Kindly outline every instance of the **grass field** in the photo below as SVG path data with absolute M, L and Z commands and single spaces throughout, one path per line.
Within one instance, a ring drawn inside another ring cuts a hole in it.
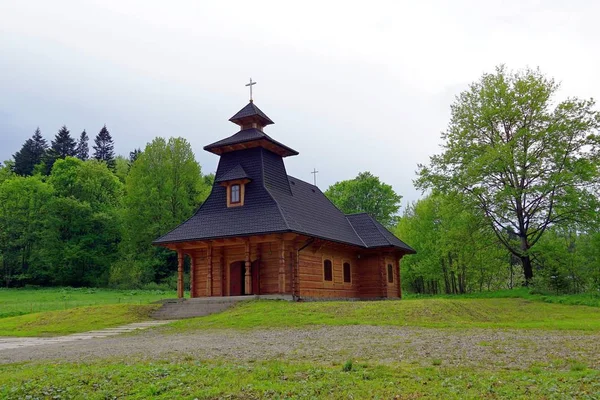
M 277 361 L 248 364 L 233 362 L 228 363 L 185 360 L 178 362 L 126 362 L 114 360 L 100 362 L 63 364 L 54 363 L 0 366 L 0 398 L 70 398 L 103 399 L 107 398 L 160 399 L 183 398 L 213 399 L 217 398 L 238 399 L 322 398 L 341 399 L 411 399 L 424 398 L 461 399 L 501 398 L 520 399 L 553 399 L 572 398 L 595 399 L 600 392 L 600 371 L 577 368 L 566 372 L 537 367 L 525 371 L 515 370 L 486 370 L 467 368 L 449 368 L 433 365 L 429 368 L 400 365 L 354 364 L 348 361 L 337 364 L 324 365 L 301 363 L 284 363 Z
M 150 319 L 149 313 L 160 306 L 150 303 L 167 298 L 172 298 L 176 295 L 170 292 L 135 290 L 118 290 L 83 288 L 46 288 L 42 289 L 0 289 L 0 336 L 55 336 L 82 332 L 116 326 Z
M 190 330 L 215 328 L 236 329 L 298 327 L 317 325 L 369 325 L 414 326 L 434 328 L 491 328 L 581 330 L 596 331 L 600 330 L 600 308 L 587 306 L 575 306 L 534 301 L 517 298 L 458 299 L 433 298 L 396 301 L 362 302 L 317 302 L 293 303 L 282 301 L 254 301 L 240 304 L 225 312 L 204 317 L 179 321 L 164 328 L 176 332 Z
M 66 310 L 42 312 L 0 319 L 0 336 L 14 336 L 18 337 L 37 336 L 51 336 L 64 335 L 94 330 L 150 320 L 150 312 L 157 309 L 161 305 L 149 304 L 142 305 L 122 304 L 113 304 L 98 306 L 73 308 Z
M 282 398 L 387 399 L 441 398 L 446 399 L 525 399 L 600 398 L 600 373 L 594 345 L 600 331 L 600 311 L 594 294 L 575 297 L 530 295 L 526 290 L 455 297 L 438 296 L 431 298 L 413 296 L 401 301 L 357 302 L 318 302 L 292 303 L 281 301 L 252 301 L 239 304 L 227 311 L 205 317 L 178 321 L 145 334 L 159 335 L 160 342 L 168 342 L 170 335 L 183 334 L 184 340 L 205 331 L 228 337 L 228 330 L 246 335 L 263 330 L 289 332 L 320 326 L 361 325 L 419 327 L 441 332 L 437 337 L 444 341 L 452 331 L 469 336 L 484 329 L 492 339 L 476 343 L 489 351 L 491 358 L 483 357 L 472 366 L 453 366 L 443 354 L 429 353 L 407 360 L 382 361 L 377 357 L 359 357 L 353 361 L 343 352 L 321 349 L 336 356 L 332 358 L 317 356 L 311 358 L 275 355 L 256 360 L 208 358 L 200 352 L 194 355 L 174 350 L 172 355 L 149 359 L 142 354 L 102 359 L 85 358 L 86 362 L 47 361 L 0 365 L 0 398 L 121 398 L 278 399 Z M 162 297 L 171 297 L 172 293 L 43 289 L 45 290 L 0 291 L 0 315 L 8 298 L 18 316 L 0 318 L 0 335 L 34 336 L 73 333 L 147 319 L 149 311 L 158 306 L 147 304 Z M 517 367 L 499 363 L 501 352 L 509 351 L 494 332 L 505 330 L 537 330 L 519 345 L 529 346 L 545 331 L 554 330 L 568 348 L 575 331 L 584 331 L 590 345 L 586 357 L 576 346 L 562 358 L 550 357 L 544 362 L 526 362 Z M 49 312 L 31 313 L 22 305 L 28 301 Z M 259 347 L 267 343 L 251 341 Z
M 15 316 L 46 311 L 63 310 L 79 307 L 113 304 L 147 304 L 158 300 L 176 297 L 175 292 L 132 290 L 118 290 L 87 288 L 55 288 L 33 289 L 10 289 L 0 288 L 0 318 Z

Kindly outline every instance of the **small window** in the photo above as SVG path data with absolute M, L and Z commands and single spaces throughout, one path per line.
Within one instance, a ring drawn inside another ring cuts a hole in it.
M 240 201 L 240 186 L 239 184 L 235 184 L 231 186 L 231 198 L 230 202 L 233 203 L 239 203 Z
M 324 261 L 324 280 L 327 281 L 333 281 L 333 277 L 332 264 L 331 260 L 327 259 L 325 260 Z
M 387 271 L 388 283 L 392 283 L 394 282 L 393 269 L 392 264 L 388 264 L 387 267 Z
M 343 265 L 343 281 L 346 283 L 350 283 L 351 281 L 351 267 L 349 263 L 348 262 L 344 262 Z

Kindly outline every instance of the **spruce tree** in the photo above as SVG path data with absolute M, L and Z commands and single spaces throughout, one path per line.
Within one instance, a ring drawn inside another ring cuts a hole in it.
M 129 165 L 132 165 L 136 160 L 141 153 L 141 149 L 137 148 L 138 149 L 135 149 L 129 153 Z
M 114 170 L 116 164 L 114 154 L 114 143 L 110 134 L 105 124 L 98 134 L 95 139 L 94 152 L 94 158 L 98 160 L 106 162 L 107 166 L 111 169 Z
M 67 157 L 74 157 L 76 154 L 76 141 L 71 137 L 70 132 L 64 124 L 63 127 L 59 130 L 54 139 L 51 143 L 51 147 L 47 153 L 45 158 L 46 168 L 46 174 L 49 175 L 56 160 L 59 159 L 63 159 Z
M 78 142 L 76 148 L 76 157 L 82 160 L 83 161 L 87 160 L 89 157 L 89 151 L 88 142 L 89 138 L 85 130 L 81 133 L 81 134 Z
M 51 144 L 52 151 L 56 157 L 63 159 L 67 157 L 74 157 L 76 154 L 76 141 L 71 137 L 70 132 L 65 125 L 59 130 Z
M 48 148 L 46 140 L 42 136 L 38 126 L 33 136 L 24 143 L 20 151 L 19 151 L 13 155 L 15 162 L 13 168 L 14 172 L 20 175 L 26 176 L 27 175 L 32 175 L 35 166 L 41 162 Z

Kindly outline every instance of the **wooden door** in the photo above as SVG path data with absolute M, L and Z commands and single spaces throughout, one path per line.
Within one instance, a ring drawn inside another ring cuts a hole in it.
M 239 261 L 230 264 L 229 285 L 230 283 L 230 296 L 239 296 L 244 294 L 245 288 L 244 280 L 245 278 L 245 271 L 244 262 Z

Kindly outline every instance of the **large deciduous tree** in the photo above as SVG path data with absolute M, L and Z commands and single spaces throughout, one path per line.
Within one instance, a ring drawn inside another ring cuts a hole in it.
M 342 211 L 347 214 L 364 212 L 368 213 L 384 225 L 388 227 L 392 227 L 396 224 L 402 196 L 396 194 L 391 186 L 380 181 L 380 179 L 369 172 L 362 172 L 354 179 L 338 182 L 332 185 L 326 190 L 325 195 Z
M 152 249 L 151 242 L 189 218 L 209 193 L 210 189 L 203 181 L 200 166 L 196 161 L 189 142 L 182 138 L 171 138 L 167 140 L 159 137 L 149 143 L 133 164 L 126 180 L 126 190 L 124 219 L 125 229 L 124 233 L 126 252 L 133 255 L 140 263 L 144 263 L 144 279 L 165 278 L 175 264 L 166 261 L 172 254 L 156 248 Z
M 109 131 L 105 124 L 98 134 L 95 139 L 94 151 L 94 155 L 93 157 L 97 160 L 106 162 L 106 163 L 111 170 L 114 170 L 115 166 L 114 143 Z
M 586 220 L 596 211 L 598 183 L 600 115 L 594 109 L 594 101 L 571 98 L 556 103 L 557 83 L 536 70 L 512 72 L 500 65 L 493 74 L 485 74 L 457 97 L 451 108 L 451 119 L 447 130 L 442 135 L 443 153 L 431 157 L 429 166 L 420 165 L 416 185 L 423 190 L 432 188 L 459 191 L 468 195 L 483 212 L 497 237 L 509 251 L 521 260 L 526 284 L 533 276 L 531 250 L 549 228 L 557 224 Z

